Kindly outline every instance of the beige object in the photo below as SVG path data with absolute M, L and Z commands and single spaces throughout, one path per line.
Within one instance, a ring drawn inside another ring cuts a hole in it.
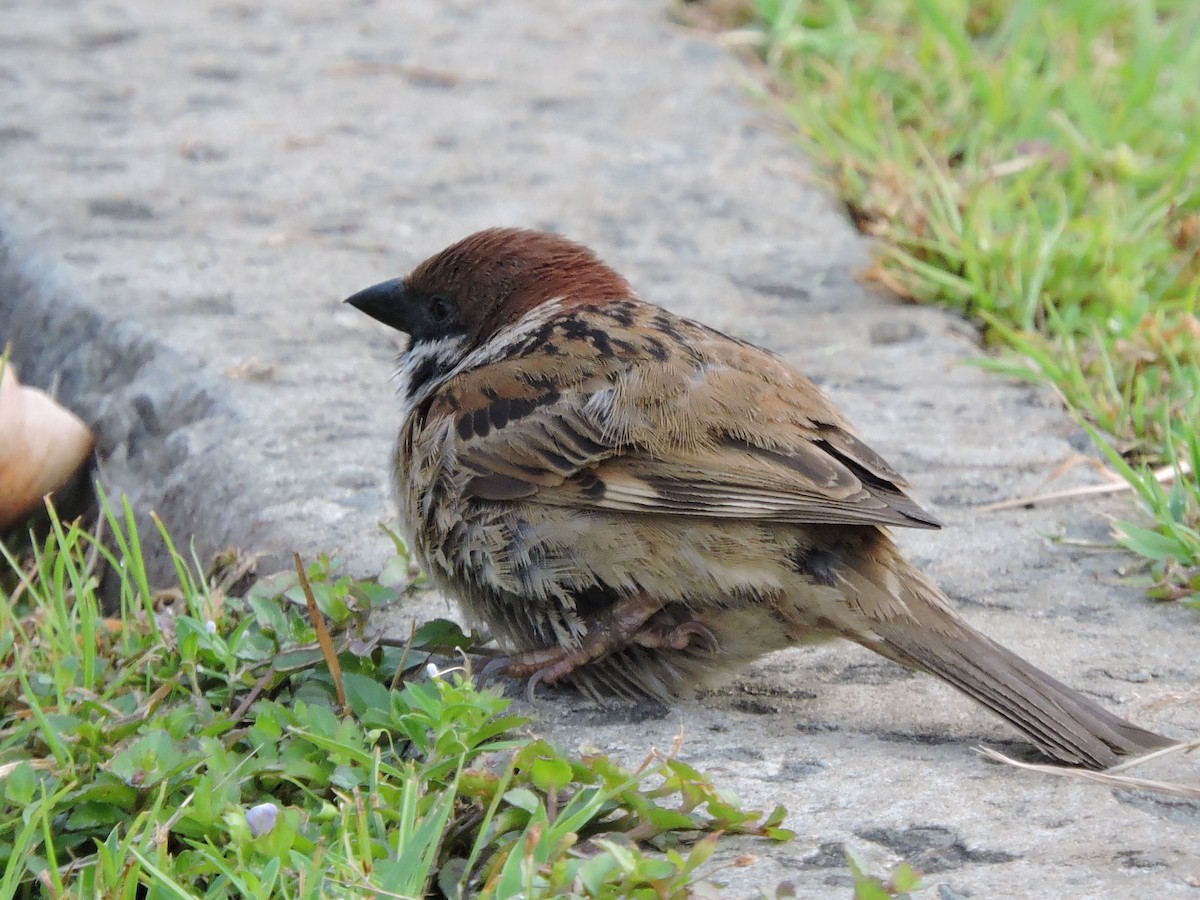
M 0 531 L 7 529 L 38 508 L 44 495 L 64 486 L 85 462 L 94 447 L 94 436 L 81 420 L 40 389 L 21 386 L 11 365 L 0 359 Z

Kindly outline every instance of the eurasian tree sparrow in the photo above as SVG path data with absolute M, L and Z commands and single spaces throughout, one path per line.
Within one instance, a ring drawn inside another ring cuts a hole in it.
M 848 638 L 900 664 L 938 676 L 1008 721 L 1046 753 L 1066 763 L 1099 768 L 1174 742 L 1120 719 L 979 633 L 953 611 L 947 598 L 896 551 L 887 527 L 937 528 L 939 522 L 907 496 L 902 476 L 859 439 L 847 421 L 813 383 L 773 354 L 642 301 L 625 280 L 586 248 L 553 234 L 494 228 L 470 236 L 423 262 L 408 276 L 362 290 L 346 302 L 412 338 L 400 361 L 401 429 L 393 456 L 395 494 L 410 544 L 432 579 L 507 646 L 506 672 L 550 683 L 566 678 L 587 693 L 666 698 L 715 682 L 774 649 L 836 637 Z

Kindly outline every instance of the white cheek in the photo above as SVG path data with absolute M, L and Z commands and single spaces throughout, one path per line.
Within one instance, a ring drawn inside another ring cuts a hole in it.
M 402 399 L 402 417 L 404 422 L 422 402 L 443 383 L 464 372 L 506 357 L 511 349 L 537 330 L 561 309 L 561 298 L 554 298 L 531 310 L 510 327 L 504 329 L 487 343 L 464 356 L 465 337 L 457 336 L 412 344 L 400 357 L 400 366 L 396 376 L 399 393 Z M 414 377 L 423 370 L 428 370 L 428 374 L 418 383 L 414 383 Z
M 400 358 L 400 367 L 396 376 L 398 393 L 402 400 L 401 416 L 402 422 L 406 422 L 416 408 L 443 382 L 453 373 L 460 358 L 464 337 L 457 336 L 433 341 L 424 341 L 413 344 Z M 430 366 L 430 360 L 432 364 L 432 372 L 419 383 L 414 383 L 414 376 Z

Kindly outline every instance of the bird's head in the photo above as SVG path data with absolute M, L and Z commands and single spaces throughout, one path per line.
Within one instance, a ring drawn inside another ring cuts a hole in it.
M 411 336 L 411 348 L 423 343 L 453 341 L 464 355 L 483 345 L 542 303 L 560 297 L 568 304 L 599 302 L 632 294 L 627 281 L 600 260 L 590 249 L 555 234 L 515 228 L 493 228 L 468 236 L 419 264 L 407 277 L 385 281 L 354 294 L 345 301 L 378 321 Z

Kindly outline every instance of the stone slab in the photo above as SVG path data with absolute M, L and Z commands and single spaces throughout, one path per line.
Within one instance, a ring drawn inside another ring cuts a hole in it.
M 177 538 L 192 536 L 201 556 L 230 544 L 271 554 L 334 552 L 365 574 L 388 559 L 385 455 L 399 422 L 390 384 L 395 339 L 339 303 L 349 292 L 396 274 L 473 229 L 504 223 L 558 229 L 593 246 L 652 300 L 778 351 L 816 377 L 948 525 L 944 532 L 903 534 L 903 545 L 987 632 L 1137 721 L 1183 736 L 1197 734 L 1195 616 L 1185 609 L 1153 606 L 1118 571 L 1128 558 L 1083 545 L 1106 538 L 1109 515 L 1131 512 L 1119 499 L 984 515 L 980 504 L 1029 492 L 1087 443 L 1051 394 L 981 372 L 972 331 L 948 314 L 899 305 L 861 286 L 870 251 L 815 182 L 782 125 L 748 98 L 749 76 L 715 40 L 671 24 L 668 3 L 637 0 L 349 0 L 341 2 L 2 0 L 0 17 L 0 341 L 12 341 L 24 381 L 50 386 L 99 430 L 105 482 L 162 515 Z M 852 646 L 832 646 L 777 653 L 725 691 L 673 710 L 598 708 L 558 692 L 537 705 L 537 730 L 568 746 L 608 749 L 632 762 L 684 732 L 683 755 L 754 805 L 786 804 L 797 841 L 779 847 L 738 840 L 724 853 L 756 853 L 757 865 L 721 873 L 732 897 L 792 880 L 800 897 L 847 896 L 843 841 L 880 866 L 906 855 L 927 869 L 937 897 L 1193 897 L 1200 878 L 1195 805 L 1007 770 L 970 751 L 980 741 L 1023 753 L 998 723 L 931 679 L 908 675 Z M 1194 780 L 1195 762 L 1175 758 L 1153 774 Z M 434 598 L 395 613 L 394 622 L 451 608 Z

